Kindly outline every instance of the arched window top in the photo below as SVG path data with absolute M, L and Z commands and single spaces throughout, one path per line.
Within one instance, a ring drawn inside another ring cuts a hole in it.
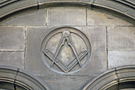
M 29 73 L 23 70 L 16 68 L 4 66 L 0 66 L 0 84 L 1 82 L 0 86 L 0 90 L 10 89 L 17 90 L 14 88 L 20 88 L 22 90 L 49 90 L 49 89 L 45 83 L 40 80 L 36 77 Z
M 79 6 L 77 5 L 88 6 L 96 6 L 108 9 L 113 11 L 118 12 L 131 18 L 135 20 L 135 9 L 134 11 L 135 5 L 135 1 L 133 0 L 86 0 L 88 1 L 84 0 L 58 0 L 59 1 L 53 0 L 9 0 L 11 1 L 7 0 L 0 0 L 0 9 L 1 7 L 0 14 L 0 18 L 1 18 L 5 16 L 20 10 L 32 7 L 35 7 L 39 9 L 40 8 L 51 6 L 55 6 L 60 4 L 69 5 L 75 5 Z
M 122 66 L 124 67 L 113 68 L 115 69 L 108 70 L 100 75 L 98 76 L 87 84 L 83 89 L 84 90 L 115 90 L 111 88 L 118 88 L 118 90 L 123 90 L 127 88 L 133 88 L 135 89 L 134 85 L 135 81 L 135 66 Z

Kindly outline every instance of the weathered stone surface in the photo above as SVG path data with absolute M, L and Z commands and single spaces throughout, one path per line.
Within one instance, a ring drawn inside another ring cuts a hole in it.
M 134 65 L 135 63 L 135 58 L 134 60 L 135 56 L 135 51 L 109 51 L 108 54 L 108 68 L 110 69 L 116 67 L 127 65 Z
M 131 24 L 130 23 L 123 20 L 119 18 L 114 16 L 110 13 L 105 13 L 105 11 L 100 10 L 100 11 L 96 9 L 92 10 L 91 9 L 87 9 L 87 24 L 90 25 L 133 25 Z
M 15 67 L 19 68 L 24 69 L 24 52 L 0 52 L 0 65 L 12 66 Z
M 67 1 L 63 0 L 50 0 L 52 1 L 48 0 L 38 0 L 40 5 L 41 2 L 41 4 L 44 3 L 48 3 L 59 2 L 57 3 L 62 2 L 60 3 L 65 2 L 80 2 L 81 4 L 81 2 L 85 3 L 86 1 L 91 2 L 93 0 L 65 0 Z
M 4 6 L 3 4 L 0 11 L 0 18 L 1 18 L 7 15 L 20 10 L 31 7 L 37 6 L 37 0 L 26 0 L 16 1 L 14 0 L 14 3 L 10 3 Z M 11 0 L 10 1 L 8 0 L 5 1 L 6 0 L 3 0 L 7 3 L 8 1 L 11 2 Z
M 113 80 L 113 84 L 117 84 L 118 83 L 116 79 L 117 79 L 117 78 L 116 74 L 115 69 L 110 69 L 112 70 L 107 70 L 107 71 L 99 75 L 97 75 L 99 76 L 95 78 L 84 86 L 83 90 L 100 90 L 98 89 L 105 90 L 114 90 L 112 89 L 107 89 L 108 86 L 112 86 L 109 84 L 111 81 L 111 84 Z
M 31 90 L 31 89 L 38 90 L 51 90 L 47 88 L 49 87 L 45 84 L 47 83 L 43 83 L 41 79 L 40 81 L 39 78 L 38 78 L 32 74 L 28 72 L 30 72 L 31 71 L 27 72 L 23 70 L 19 69 L 18 74 L 17 72 L 15 84 L 18 84 L 18 82 L 22 84 L 20 86 L 23 88 L 21 89 L 18 88 L 17 90 L 26 90 L 30 89 Z
M 54 5 L 58 6 L 61 5 L 59 6 L 63 5 L 61 6 L 65 5 L 67 6 L 68 4 L 68 6 L 75 5 L 86 5 L 87 4 L 92 5 L 90 4 L 94 1 L 92 0 L 38 0 L 39 9 L 40 8 L 42 8 L 50 6 L 56 6 Z
M 27 36 L 26 41 L 26 52 L 25 65 L 25 69 L 28 71 L 30 71 L 35 74 L 42 75 L 55 74 L 54 72 L 47 68 L 43 61 L 41 57 L 41 51 L 40 53 L 41 47 L 41 45 L 42 41 L 47 33 L 49 31 L 47 30 L 52 30 L 51 28 L 49 29 L 46 27 L 28 27 L 26 33 L 26 38 Z
M 41 80 L 42 79 L 43 80 L 51 87 L 50 90 L 82 90 L 82 88 L 83 88 L 85 84 L 88 84 L 86 83 L 94 77 L 86 76 L 66 76 L 60 75 L 62 76 L 39 76 Z
M 94 74 L 92 75 L 100 73 L 106 70 L 107 70 L 107 66 L 106 53 L 106 31 L 105 27 L 76 27 L 80 30 L 84 32 L 82 33 L 85 33 L 89 39 L 91 43 L 91 51 L 92 49 L 91 53 L 91 57 L 88 63 L 82 70 L 82 71 L 76 73 L 80 73 L 83 74 L 84 72 L 84 75 L 89 75 Z
M 108 50 L 134 50 L 135 48 L 135 39 L 134 41 L 135 35 L 135 27 L 109 27 L 107 28 L 108 30 Z
M 24 44 L 25 40 L 23 39 L 25 38 L 24 35 L 25 37 L 24 32 L 24 27 L 19 27 L 13 26 L 15 27 L 7 26 L 0 26 L 0 50 L 5 51 L 12 51 L 16 50 L 23 51 L 24 49 Z
M 115 68 L 116 72 L 117 70 L 117 75 L 120 79 L 119 80 L 120 83 L 123 83 L 123 80 L 126 81 L 130 80 L 128 79 L 133 80 L 133 78 L 135 74 L 135 65 L 127 65 L 129 66 L 124 66 Z M 127 77 L 128 77 L 128 78 L 127 79 Z
M 69 74 L 73 73 L 77 71 L 79 71 L 86 65 L 90 58 L 90 56 L 89 51 L 91 50 L 90 48 L 91 46 L 89 41 L 87 37 L 83 33 L 78 30 L 74 28 L 68 27 L 62 27 L 64 28 L 59 28 L 50 32 L 44 40 L 42 44 L 42 51 L 41 55 L 47 67 L 56 72 L 62 74 Z M 52 67 L 50 67 L 52 61 L 54 56 L 56 51 L 58 51 L 56 58 L 57 58 L 56 63 L 53 63 Z M 59 48 L 60 46 L 59 42 L 60 43 L 64 45 L 58 50 L 58 46 Z M 77 57 L 78 55 L 78 60 L 77 60 L 76 56 Z M 63 40 L 61 43 L 62 38 Z M 80 61 L 80 63 L 77 62 Z
M 48 12 L 47 17 L 48 17 L 47 20 L 47 25 L 86 25 L 86 9 L 84 8 L 70 7 L 56 7 L 54 8 L 48 8 Z
M 1 77 L 0 82 L 1 80 L 0 85 L 0 90 L 11 90 L 9 89 L 14 90 L 14 83 L 16 76 L 17 72 L 17 68 L 12 68 L 14 67 L 0 65 L 0 79 Z M 1 63 L 1 59 L 0 61 Z
M 106 32 L 105 27 L 75 27 L 84 32 L 88 37 L 91 43 L 91 45 L 92 49 L 91 54 L 92 52 L 91 57 L 89 61 L 85 67 L 81 70 L 78 72 L 71 74 L 74 75 L 93 75 L 98 74 L 106 70 L 107 68 L 106 51 L 105 49 L 106 45 Z M 33 72 L 34 74 L 41 75 L 56 75 L 58 74 L 54 72 L 48 68 L 46 66 L 43 61 L 41 57 L 41 53 L 43 53 L 39 50 L 41 50 L 41 45 L 42 41 L 45 37 L 46 32 L 47 32 L 57 27 L 50 28 L 52 27 L 28 27 L 27 34 L 26 52 L 26 59 L 25 66 L 26 70 Z
M 46 17 L 45 19 L 46 15 L 45 17 L 46 13 L 46 9 L 37 9 L 39 10 L 35 9 L 29 9 L 31 10 L 27 10 L 16 14 L 10 17 L 3 20 L 0 24 L 3 25 L 23 25 L 27 26 L 36 25 L 46 25 Z
M 25 62 L 25 67 L 26 71 L 31 72 L 36 75 L 41 75 L 41 79 L 48 83 L 52 89 L 50 90 L 81 90 L 84 85 L 95 76 L 107 70 L 107 65 L 106 44 L 107 44 L 109 52 L 108 53 L 108 63 L 109 69 L 114 67 L 126 65 L 131 65 L 135 64 L 134 61 L 134 35 L 134 30 L 130 28 L 129 27 L 125 29 L 121 27 L 121 28 L 108 27 L 108 35 L 106 35 L 106 28 L 104 27 L 94 27 L 97 25 L 106 25 L 104 26 L 111 25 L 116 26 L 122 25 L 126 26 L 131 25 L 131 24 L 119 18 L 109 14 L 96 11 L 97 10 L 87 10 L 88 15 L 84 14 L 86 13 L 86 9 L 81 7 L 82 8 L 74 7 L 52 7 L 48 9 L 48 14 L 45 13 L 45 9 L 43 9 L 43 12 L 39 10 L 35 11 L 27 11 L 22 13 L 18 13 L 18 15 L 14 15 L 14 16 L 3 21 L 4 22 L 0 25 L 20 25 L 31 26 L 33 25 L 34 27 L 28 27 L 26 41 L 27 41 L 26 46 L 26 52 L 24 56 L 24 52 L 0 52 L 1 57 L 0 61 L 2 65 L 9 65 L 19 67 L 23 67 L 23 64 L 19 64 L 25 59 L 23 57 L 26 55 Z M 79 26 L 75 28 L 77 28 L 85 33 L 88 37 L 91 43 L 92 50 L 91 53 L 91 57 L 89 61 L 85 67 L 80 71 L 76 73 L 74 73 L 70 75 L 61 75 L 54 72 L 47 68 L 42 59 L 41 54 L 41 45 L 46 33 L 56 28 L 56 27 L 50 28 L 52 27 L 36 27 L 34 25 L 46 25 L 45 21 L 45 17 L 48 17 L 46 21 L 47 21 L 47 25 L 51 25 L 60 27 L 62 25 L 71 25 L 71 26 L 75 25 Z M 11 30 L 8 31 L 1 29 L 0 30 L 3 30 L 2 33 L 0 31 L 0 36 L 5 37 L 4 38 L 4 40 L 0 37 L 1 39 L 0 44 L 3 48 L 0 47 L 0 50 L 11 51 L 15 50 L 22 51 L 24 50 L 24 42 L 20 41 L 21 42 L 17 41 L 19 39 L 13 38 L 14 34 L 18 32 L 15 28 L 15 31 Z M 106 5 L 103 7 L 107 7 L 107 3 L 110 2 L 114 2 L 111 0 L 91 0 L 96 2 L 92 4 L 94 4 Z M 128 9 L 124 9 L 122 4 L 119 10 L 120 11 L 123 9 L 123 13 L 127 14 L 127 15 L 135 15 L 132 11 L 129 12 L 133 14 L 128 14 L 129 10 Z M 91 25 L 93 27 L 81 27 L 81 25 L 86 25 L 86 20 L 88 20 L 87 25 Z M 8 37 L 8 39 L 5 38 L 7 32 L 13 36 Z M 29 83 L 28 79 L 24 80 L 22 76 L 19 80 L 21 81 L 25 81 Z M 114 3 L 110 4 L 108 4 L 108 7 L 115 7 L 115 5 L 113 6 Z M 24 40 L 24 36 L 25 35 L 20 34 L 17 37 L 21 38 L 22 36 Z M 67 0 L 70 1 L 73 5 L 72 1 L 84 1 L 82 0 Z M 17 10 L 13 8 L 14 9 L 7 9 L 6 12 L 12 10 Z M 48 0 L 37 0 L 40 1 L 50 1 Z M 117 10 L 120 4 L 119 5 L 118 3 L 116 8 Z M 65 1 L 63 0 L 57 0 L 56 2 L 61 1 Z M 51 0 L 53 4 L 55 0 Z M 124 50 L 132 50 L 130 51 L 122 51 Z M 101 80 L 101 82 L 99 83 L 106 82 Z M 40 2 L 37 2 L 33 4 L 37 4 Z M 28 6 L 29 6 L 27 2 L 26 8 Z M 106 40 L 106 36 L 108 41 L 108 44 Z M 9 48 L 8 45 L 12 45 Z M 116 75 L 119 72 L 115 72 Z M 3 8 L 2 11 L 5 13 Z M 17 54 L 20 53 L 20 56 Z M 108 2 L 106 3 L 104 4 L 104 2 Z M 24 32 L 22 29 L 23 33 L 24 34 Z M 15 53 L 12 55 L 10 54 Z M 99 2 L 102 1 L 102 3 Z M 18 10 L 20 9 L 19 7 Z M 94 89 L 97 90 L 99 89 Z
M 121 3 L 117 2 L 119 1 L 110 0 L 95 0 L 94 3 L 94 5 L 107 8 L 108 9 L 110 9 L 121 13 L 122 14 L 123 14 L 135 19 L 135 14 L 134 7 L 133 3 L 134 5 L 134 1 L 132 0 L 133 1 L 129 0 L 131 1 L 128 0 L 129 2 L 121 0 L 120 1 L 125 2 L 125 4 Z M 133 6 L 130 6 L 131 5 Z

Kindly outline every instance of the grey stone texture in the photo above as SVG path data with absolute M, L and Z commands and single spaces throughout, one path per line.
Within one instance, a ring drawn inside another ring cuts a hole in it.
M 94 5 L 107 8 L 108 9 L 109 9 L 120 12 L 120 13 L 128 16 L 132 15 L 131 16 L 133 19 L 135 17 L 134 4 L 135 1 L 131 0 L 128 0 L 128 2 L 122 1 L 124 0 L 120 0 L 120 3 L 119 1 L 109 0 L 95 0 L 94 3 Z M 122 2 L 124 3 L 121 3 Z
M 0 51 L 24 51 L 25 36 L 25 34 L 24 27 L 18 26 L 0 26 Z
M 130 27 L 135 23 L 130 23 L 124 19 L 116 16 L 103 10 L 92 9 L 83 7 L 82 6 L 78 7 L 60 6 L 55 7 L 50 7 L 39 9 L 40 10 L 31 9 L 21 12 L 16 13 L 12 16 L 8 17 L 0 22 L 0 65 L 12 66 L 19 68 L 24 69 L 29 72 L 38 77 L 42 80 L 47 83 L 51 90 L 80 90 L 91 80 L 98 75 L 104 72 L 109 69 L 120 66 L 129 65 L 135 65 L 134 56 L 135 52 L 134 51 L 135 45 L 134 47 L 134 42 L 135 42 L 134 38 L 135 30 L 134 32 L 135 27 Z M 42 42 L 48 32 L 57 28 L 63 27 L 65 26 L 74 27 L 83 32 L 87 36 L 90 41 L 91 45 L 91 56 L 89 61 L 86 66 L 79 71 L 75 73 L 67 75 L 59 74 L 53 71 L 45 65 L 41 55 L 42 52 L 41 49 Z M 38 4 L 43 2 L 47 0 L 39 0 Z M 19 80 L 26 81 L 21 77 L 19 77 Z M 97 0 L 96 1 L 97 4 L 97 1 L 101 2 Z
M 37 73 L 39 73 L 40 69 L 38 69 L 42 66 L 37 63 L 40 62 L 42 62 L 42 63 L 39 63 L 42 64 L 44 62 L 41 61 L 43 60 L 39 59 L 40 55 L 40 48 L 44 34 L 43 35 L 42 37 L 42 33 L 47 31 L 45 31 L 46 28 L 41 29 L 44 31 L 40 32 L 42 31 L 38 28 L 37 28 L 27 27 L 26 36 L 27 37 L 26 40 L 26 48 L 27 46 L 26 51 L 27 54 L 26 55 L 26 59 L 25 63 L 26 61 L 25 67 L 28 71 L 32 69 L 38 71 Z M 38 55 L 37 57 L 37 53 L 39 53 Z M 30 30 L 28 29 L 30 28 Z M 34 62 L 35 60 L 36 62 Z M 37 30 L 38 29 L 38 32 Z M 32 53 L 33 52 L 35 53 Z
M 134 60 L 135 56 L 135 51 L 109 51 L 108 54 L 108 68 L 110 69 L 116 67 L 127 65 L 135 65 L 135 58 Z
M 128 22 L 117 17 L 116 16 L 118 15 L 115 15 L 115 16 L 107 11 L 97 10 L 99 9 L 90 10 L 92 9 L 87 9 L 87 24 L 90 25 L 114 25 L 112 26 L 119 25 L 132 25 L 132 24 Z
M 120 1 L 122 0 L 117 1 L 111 0 L 104 1 L 106 0 L 29 0 L 17 1 L 13 3 L 9 3 L 14 1 L 15 0 L 9 1 L 7 1 L 3 0 L 7 3 L 6 4 L 4 3 L 0 3 L 1 8 L 2 6 L 0 14 L 0 18 L 5 16 L 6 15 L 10 14 L 16 11 L 24 9 L 30 7 L 34 7 L 34 6 L 38 8 L 43 6 L 46 7 L 48 6 L 48 4 L 54 5 L 53 6 L 58 4 L 59 5 L 64 4 L 64 6 L 66 2 L 66 4 L 70 4 L 69 3 L 73 5 L 73 4 L 77 5 L 75 4 L 83 5 L 87 5 L 91 6 L 89 5 L 104 7 L 104 8 L 113 10 L 121 13 L 125 15 L 130 17 L 135 20 L 135 12 L 134 10 L 135 6 L 134 2 L 135 2 L 134 0 L 122 1 L 124 0 Z
M 47 13 L 48 11 L 47 18 L 47 25 L 86 25 L 86 9 L 85 8 L 71 7 L 57 7 L 53 8 L 48 8 Z
M 115 51 L 120 50 L 134 50 L 135 48 L 135 39 L 134 41 L 135 35 L 135 27 L 109 27 L 107 28 L 108 32 L 108 50 L 110 51 L 114 50 L 112 51 L 117 50 Z
M 65 75 L 67 76 L 63 75 L 58 75 L 60 76 L 39 76 L 42 80 L 46 81 L 46 83 L 50 86 L 50 90 L 82 90 L 82 89 L 87 83 L 91 78 L 92 80 L 92 77 L 88 76 L 71 76 Z
M 13 1 L 6 0 L 8 1 L 3 0 L 7 3 L 8 3 L 8 4 L 2 3 L 0 3 L 1 7 L 0 14 L 0 18 L 1 18 L 7 15 L 15 12 L 23 9 L 28 8 L 34 6 L 32 7 L 37 6 L 37 0 L 25 0 L 19 1 L 11 0 Z M 9 3 L 7 2 L 15 2 L 13 3 Z
M 135 27 L 107 27 L 108 35 L 108 68 L 110 69 L 116 67 L 127 65 L 135 65 L 134 57 L 135 51 L 134 53 L 135 47 L 135 39 L 134 41 L 135 35 L 134 36 L 135 32 L 135 30 L 134 32 Z
M 108 70 L 101 74 L 97 77 L 88 83 L 83 89 L 84 90 L 101 90 L 99 89 L 104 90 L 119 90 L 129 88 L 134 87 L 134 82 L 131 81 L 134 81 L 135 70 L 135 66 L 133 65 L 129 65 L 131 66 L 126 66 L 118 67 Z
M 74 0 L 76 1 L 72 0 L 65 0 L 67 1 L 63 0 L 56 0 L 58 1 L 54 0 L 51 0 L 52 1 L 50 2 L 50 0 L 43 0 L 39 0 L 39 4 L 42 3 L 40 4 L 44 3 L 48 3 L 48 2 L 52 3 L 51 2 L 59 2 L 57 3 L 62 2 L 81 2 L 79 3 L 83 2 L 87 2 L 85 1 L 91 2 L 93 0 Z
M 1 80 L 0 85 L 0 89 L 5 90 L 14 90 L 14 82 L 17 72 L 14 71 L 17 71 L 17 68 L 13 68 L 8 66 L 9 67 L 7 70 L 7 66 L 1 66 L 0 64 L 0 74 Z M 1 62 L 1 61 L 0 60 L 0 62 Z M 10 69 L 9 70 L 9 68 L 10 68 Z M 8 82 L 5 82 L 6 81 Z
M 0 65 L 10 66 L 18 68 L 24 69 L 24 52 L 0 52 Z
M 24 70 L 19 68 L 7 66 L 1 66 L 0 64 L 0 78 L 1 76 L 0 81 L 1 79 L 0 85 L 0 89 L 5 90 L 33 90 L 31 89 L 38 90 L 50 90 L 45 83 L 43 85 L 43 82 L 33 75 L 28 72 L 27 72 Z
M 35 26 L 40 25 L 46 25 L 46 17 L 45 19 L 46 15 L 46 9 L 29 9 L 21 12 L 17 12 L 19 13 L 13 15 L 8 18 L 4 19 L 1 23 L 0 21 L 0 25 L 22 25 L 20 26 L 24 25 L 22 26 L 28 26 L 37 25 Z
M 27 52 L 25 62 L 26 63 L 25 66 L 26 70 L 31 71 L 31 72 L 36 74 L 37 75 L 54 75 L 58 73 L 55 73 L 51 70 L 48 68 L 47 67 L 44 63 L 41 57 L 41 52 L 42 54 L 41 50 L 41 46 L 42 42 L 45 37 L 45 36 L 49 31 L 54 29 L 58 27 L 27 27 L 26 36 L 27 37 L 26 42 L 26 48 L 27 46 L 26 50 L 26 54 Z
M 91 45 L 92 49 L 91 54 L 92 52 L 91 57 L 87 65 L 80 71 L 76 73 L 72 74 L 73 75 L 94 75 L 102 72 L 106 70 L 107 70 L 106 50 L 105 47 L 106 49 L 106 31 L 105 27 L 74 27 L 84 32 L 88 37 L 91 43 Z M 39 50 L 41 50 L 41 46 L 42 40 L 46 37 L 44 36 L 48 33 L 45 33 L 57 27 L 28 27 L 27 30 L 26 48 L 26 57 L 25 66 L 26 70 L 30 71 L 36 74 L 37 75 L 57 75 L 56 73 L 52 71 L 48 68 L 46 66 L 43 61 L 41 57 L 41 53 L 43 53 Z
M 88 63 L 81 71 L 68 75 L 61 75 L 55 72 L 54 72 L 48 68 L 47 67 L 44 63 L 41 57 L 41 47 L 42 41 L 47 33 L 48 32 L 54 29 L 59 28 L 57 27 L 27 27 L 26 36 L 27 37 L 26 42 L 26 52 L 25 65 L 25 69 L 28 71 L 30 71 L 39 77 L 47 83 L 51 89 L 52 90 L 81 90 L 86 83 L 96 75 L 107 70 L 107 66 L 106 55 L 105 46 L 106 38 L 105 40 L 106 35 L 106 31 L 105 27 L 74 27 L 84 32 L 88 37 L 89 38 L 92 45 L 92 54 L 90 59 Z
M 54 72 L 47 68 L 43 61 L 41 57 L 41 51 L 40 53 L 41 48 L 41 44 L 44 38 L 47 33 L 47 31 L 51 30 L 52 30 L 56 27 L 52 28 L 51 28 L 48 30 L 48 27 L 27 27 L 26 36 L 27 37 L 26 40 L 26 51 L 25 64 L 25 68 L 27 71 L 31 71 L 33 73 L 37 75 L 42 75 L 55 74 Z
M 82 71 L 84 71 L 85 74 L 83 75 L 87 74 L 85 75 L 98 74 L 100 71 L 100 73 L 107 70 L 107 66 L 106 53 L 106 28 L 103 26 L 99 27 L 101 26 L 96 26 L 94 27 L 75 27 L 77 28 L 83 32 L 89 39 L 91 44 L 91 57 L 88 64 L 86 66 Z M 80 72 L 82 73 L 81 70 Z
M 107 89 L 107 86 L 108 88 L 110 81 L 112 84 L 112 81 L 114 85 L 114 83 L 117 84 L 117 76 L 115 70 L 116 69 L 110 69 L 112 70 L 107 70 L 107 71 L 101 74 L 97 77 L 93 79 L 93 80 L 88 83 L 87 82 L 87 86 L 86 84 L 85 87 L 81 90 L 100 90 L 98 89 L 105 90 L 114 90 L 112 89 Z M 116 90 L 118 89 L 113 89 Z

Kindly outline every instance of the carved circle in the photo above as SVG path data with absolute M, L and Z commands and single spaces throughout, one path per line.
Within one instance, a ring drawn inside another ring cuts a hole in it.
M 47 67 L 53 71 L 62 74 L 70 74 L 79 71 L 86 65 L 90 58 L 91 52 L 90 54 L 91 48 L 90 42 L 86 35 L 79 30 L 74 28 L 68 27 L 62 27 L 64 28 L 59 28 L 52 31 L 47 34 L 44 39 L 41 46 L 41 55 L 44 62 Z

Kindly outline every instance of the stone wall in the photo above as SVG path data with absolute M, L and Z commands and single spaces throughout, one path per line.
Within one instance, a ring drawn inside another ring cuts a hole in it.
M 111 12 L 111 11 L 95 7 L 71 6 L 58 6 L 54 7 L 50 7 L 39 9 L 29 9 L 15 13 L 5 18 L 0 21 L 0 61 L 0 65 L 12 66 L 23 69 L 33 74 L 43 80 L 49 86 L 51 90 L 80 90 L 91 80 L 95 77 L 109 69 L 121 66 L 128 65 L 135 65 L 134 55 L 135 53 L 135 32 L 134 21 L 128 18 L 117 13 Z M 61 74 L 54 72 L 47 67 L 44 63 L 41 56 L 41 44 L 47 33 L 60 27 L 72 27 L 77 29 L 83 32 L 88 38 L 91 44 L 91 56 L 89 61 L 86 66 L 79 71 L 71 74 Z

